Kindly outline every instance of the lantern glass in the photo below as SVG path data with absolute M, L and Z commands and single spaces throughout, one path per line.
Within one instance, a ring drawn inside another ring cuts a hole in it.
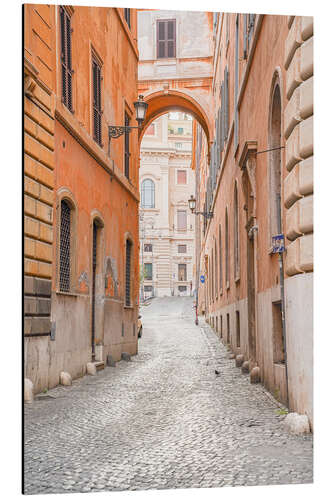
M 190 198 L 188 201 L 190 210 L 193 212 L 195 210 L 196 204 L 196 200 L 193 196 L 192 194 Z
M 146 113 L 146 112 L 148 105 L 143 99 L 143 95 L 139 95 L 139 97 L 138 101 L 134 102 L 134 106 L 136 111 L 136 119 L 139 125 L 141 126 L 141 125 L 145 119 Z

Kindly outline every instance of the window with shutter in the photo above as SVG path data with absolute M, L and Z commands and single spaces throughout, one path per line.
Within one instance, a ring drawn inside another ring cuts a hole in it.
M 187 275 L 186 268 L 186 264 L 178 264 L 178 281 L 187 281 Z
M 221 95 L 221 99 L 222 117 L 221 136 L 221 147 L 222 151 L 224 149 L 225 135 L 225 103 L 224 101 L 225 97 L 224 86 L 224 82 L 222 82 L 221 87 L 220 93 Z
M 229 270 L 229 234 L 228 215 L 227 209 L 226 207 L 225 216 L 225 269 L 226 279 L 226 283 L 227 289 L 229 286 L 229 279 L 230 275 Z
M 144 279 L 147 280 L 152 280 L 153 277 L 152 272 L 152 263 L 145 263 L 144 266 Z
M 214 260 L 215 268 L 215 273 L 214 271 L 215 277 L 215 295 L 217 298 L 218 292 L 218 261 L 217 248 L 216 239 L 215 242 L 214 248 L 215 252 L 215 262 Z
M 187 228 L 187 212 L 184 210 L 178 210 L 177 213 L 177 229 L 181 231 L 185 231 Z
M 124 16 L 129 28 L 131 28 L 130 17 L 130 8 L 124 8 Z
M 247 14 L 243 14 L 243 58 L 246 59 L 247 57 L 247 38 L 248 32 L 247 34 L 248 28 L 248 16 Z
M 71 250 L 71 210 L 70 206 L 68 202 L 64 200 L 61 201 L 60 226 L 60 257 L 59 261 L 60 266 L 59 287 L 60 291 L 69 292 L 70 290 L 70 284 L 71 264 L 70 260 Z
M 238 92 L 239 64 L 239 18 L 237 13 L 236 20 L 236 25 L 235 44 L 236 42 L 235 49 L 235 68 L 234 72 L 235 72 L 234 95 L 234 114 L 235 112 L 234 121 L 234 152 L 236 152 L 238 147 L 239 141 L 239 128 L 238 130 L 239 123 L 238 121 L 239 115 L 237 107 Z
M 72 104 L 72 76 L 73 72 L 72 67 L 71 40 L 72 33 L 71 24 L 71 19 L 68 13 L 65 8 L 61 6 L 60 9 L 60 24 L 61 54 L 61 63 L 62 85 L 62 101 L 67 108 L 73 113 Z
M 92 68 L 93 90 L 93 138 L 101 147 L 102 143 L 101 117 L 102 114 L 101 103 L 101 67 L 99 63 L 96 58 L 92 55 Z
M 239 267 L 240 263 L 239 252 L 239 216 L 238 199 L 238 195 L 237 184 L 235 181 L 234 192 L 234 277 L 237 278 L 239 277 Z
M 131 257 L 132 245 L 131 241 L 127 239 L 126 242 L 126 255 L 125 276 L 125 305 L 127 306 L 131 306 Z
M 219 226 L 219 286 L 221 291 L 223 287 L 223 277 L 222 270 L 223 272 L 222 265 L 223 260 L 222 257 L 222 238 L 221 227 L 221 223 Z
M 129 133 L 127 130 L 124 134 L 124 140 L 125 144 L 124 151 L 124 172 L 125 176 L 129 179 L 130 173 L 130 140 Z M 125 112 L 125 126 L 130 126 L 130 119 L 129 115 Z
M 141 206 L 144 208 L 154 208 L 155 206 L 155 183 L 150 179 L 144 179 L 141 184 Z
M 177 170 L 177 184 L 186 184 L 187 179 L 186 174 L 186 170 Z
M 250 44 L 254 29 L 256 14 L 249 14 L 248 17 L 248 44 Z
M 171 20 L 157 20 L 157 58 L 171 58 L 176 57 L 176 20 L 175 19 Z
M 229 73 L 227 65 L 225 68 L 224 75 L 224 92 L 225 96 L 224 101 L 225 112 L 224 113 L 225 117 L 224 121 L 225 123 L 224 132 L 225 136 L 224 136 L 226 141 L 227 141 L 229 129 Z

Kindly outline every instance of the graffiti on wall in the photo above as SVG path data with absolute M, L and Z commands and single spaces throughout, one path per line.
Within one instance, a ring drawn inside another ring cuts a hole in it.
M 105 283 L 105 297 L 113 297 L 117 298 L 118 296 L 119 285 L 117 268 L 115 259 L 111 257 L 106 257 Z

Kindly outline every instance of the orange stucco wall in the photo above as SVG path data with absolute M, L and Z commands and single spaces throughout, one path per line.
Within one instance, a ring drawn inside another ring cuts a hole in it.
M 87 362 L 92 361 L 92 247 L 93 219 L 99 220 L 100 228 L 98 232 L 95 313 L 95 361 L 105 361 L 108 354 L 119 360 L 122 352 L 137 353 L 138 280 L 138 204 L 139 200 L 138 181 L 138 132 L 134 129 L 130 134 L 130 163 L 128 179 L 125 175 L 124 136 L 108 142 L 108 125 L 124 125 L 125 110 L 130 117 L 130 126 L 137 126 L 133 103 L 137 98 L 137 71 L 138 63 L 136 10 L 131 8 L 131 27 L 125 21 L 123 8 L 110 8 L 65 6 L 71 20 L 73 111 L 68 110 L 62 101 L 61 51 L 59 6 L 27 6 L 25 20 L 25 52 L 30 63 L 36 63 L 43 85 L 37 96 L 43 105 L 49 106 L 49 115 L 53 115 L 52 142 L 45 143 L 45 132 L 38 143 L 33 136 L 34 131 L 27 120 L 29 136 L 25 148 L 28 155 L 27 168 L 29 172 L 49 173 L 42 178 L 44 198 L 51 194 L 46 200 L 48 210 L 40 211 L 36 218 L 51 226 L 53 237 L 48 239 L 49 253 L 41 256 L 39 268 L 49 270 L 44 276 L 52 277 L 52 293 L 48 328 L 44 336 L 27 345 L 26 361 L 27 365 L 26 376 L 34 382 L 34 392 L 58 385 L 60 371 L 67 371 L 74 378 L 85 374 Z M 59 246 L 61 201 L 65 197 L 72 206 L 71 233 L 71 284 L 69 292 L 59 291 Z M 93 139 L 92 80 L 92 54 L 101 62 L 102 145 L 97 144 Z M 125 308 L 125 250 L 127 237 L 131 242 L 131 304 Z M 26 204 L 26 212 L 42 204 L 36 196 Z M 39 40 L 43 35 L 52 50 L 46 53 Z M 40 59 L 49 65 L 52 71 L 47 73 Z M 32 114 L 30 100 L 26 105 L 27 113 Z M 50 174 L 53 180 L 46 194 L 45 186 L 50 183 Z M 48 16 L 46 22 L 39 22 L 40 16 Z M 44 91 L 50 86 L 54 93 Z M 43 156 L 46 145 L 47 157 Z

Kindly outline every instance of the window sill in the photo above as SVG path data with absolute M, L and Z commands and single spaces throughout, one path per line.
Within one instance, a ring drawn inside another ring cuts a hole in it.
M 177 58 L 175 57 L 170 58 L 166 57 L 157 57 L 156 60 L 156 64 L 159 65 L 161 64 L 162 65 L 166 63 L 171 65 L 172 64 L 176 64 L 177 60 Z
M 74 292 L 68 292 L 57 290 L 56 289 L 56 294 L 59 295 L 61 295 L 71 297 L 76 297 L 74 298 L 78 297 L 78 294 Z
M 240 281 L 240 277 L 238 274 L 234 279 L 235 283 L 239 283 Z
M 226 284 L 226 289 L 229 290 L 230 288 L 230 283 L 228 280 Z
M 134 308 L 134 306 L 133 305 L 127 306 L 129 305 L 124 305 L 123 307 L 124 309 L 133 310 Z

